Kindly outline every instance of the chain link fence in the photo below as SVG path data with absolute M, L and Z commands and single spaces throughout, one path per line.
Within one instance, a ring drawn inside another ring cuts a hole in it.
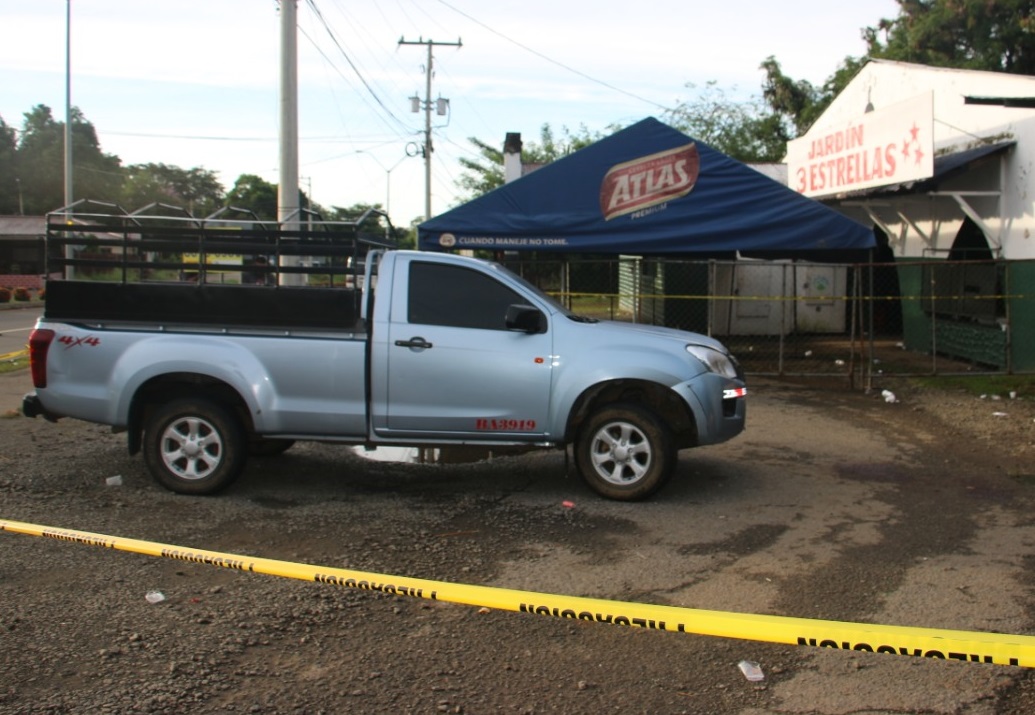
M 948 254 L 941 258 L 900 258 L 892 263 L 821 263 L 751 260 L 687 260 L 642 257 L 537 259 L 511 256 L 502 262 L 576 312 L 599 318 L 678 328 L 716 337 L 728 346 L 749 375 L 838 378 L 868 388 L 875 376 L 1035 374 L 1035 261 L 955 260 Z
M 844 264 L 752 260 L 700 261 L 628 257 L 616 259 L 510 260 L 505 264 L 576 312 L 599 318 L 678 328 L 717 337 L 731 349 L 748 374 L 761 375 L 842 378 L 854 385 L 867 386 L 877 374 L 898 376 L 1016 373 L 1035 373 L 1035 312 L 1035 262 L 1009 261 L 898 260 L 894 263 Z

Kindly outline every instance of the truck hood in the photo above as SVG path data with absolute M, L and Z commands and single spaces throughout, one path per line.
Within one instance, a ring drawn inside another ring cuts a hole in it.
M 728 351 L 722 343 L 715 339 L 698 333 L 665 327 L 613 321 L 600 321 L 597 325 L 604 326 L 610 331 L 628 334 L 632 340 L 640 336 L 677 341 L 683 344 L 694 344 L 710 348 L 728 355 Z

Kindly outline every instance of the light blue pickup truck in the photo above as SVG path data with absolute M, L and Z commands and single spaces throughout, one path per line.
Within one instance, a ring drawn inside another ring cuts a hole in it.
M 746 387 L 741 369 L 722 344 L 706 336 L 672 329 L 593 319 L 574 313 L 498 263 L 459 255 L 393 250 L 329 234 L 156 221 L 154 226 L 96 217 L 73 224 L 58 215 L 48 229 L 49 252 L 59 272 L 48 282 L 45 312 L 29 339 L 34 389 L 22 402 L 26 416 L 73 417 L 127 431 L 130 453 L 140 452 L 156 481 L 177 493 L 208 494 L 224 488 L 240 475 L 249 455 L 278 453 L 299 440 L 330 441 L 369 447 L 467 445 L 572 448 L 578 473 L 595 492 L 612 499 L 633 500 L 649 497 L 673 474 L 679 449 L 724 442 L 744 429 Z

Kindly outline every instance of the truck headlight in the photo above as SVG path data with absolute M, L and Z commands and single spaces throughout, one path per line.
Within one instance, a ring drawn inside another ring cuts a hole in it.
M 738 376 L 738 372 L 735 364 L 728 354 L 722 352 L 705 346 L 693 344 L 686 345 L 686 351 L 704 364 L 709 371 L 735 380 Z

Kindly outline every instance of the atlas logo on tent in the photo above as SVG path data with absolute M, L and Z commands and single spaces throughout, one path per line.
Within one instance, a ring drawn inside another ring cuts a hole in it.
M 439 241 L 440 246 L 447 248 L 453 248 L 456 244 L 456 238 L 454 234 L 450 233 L 445 233 L 440 236 Z
M 601 187 L 600 198 L 601 210 L 606 220 L 661 204 L 688 194 L 695 184 L 699 174 L 700 158 L 696 145 L 692 143 L 622 163 L 613 167 L 605 174 Z

